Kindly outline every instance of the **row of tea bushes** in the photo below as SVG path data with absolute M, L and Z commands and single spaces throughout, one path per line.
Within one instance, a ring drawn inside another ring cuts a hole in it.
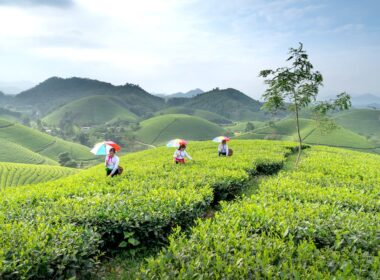
M 231 204 L 224 203 L 222 210 L 213 220 L 199 221 L 192 231 L 190 238 L 178 232 L 171 237 L 170 244 L 158 257 L 149 259 L 147 264 L 143 266 L 137 278 L 146 279 L 268 279 L 276 278 L 299 279 L 380 279 L 380 222 L 379 205 L 380 183 L 380 156 L 328 148 L 314 147 L 307 151 L 299 169 L 294 171 L 282 172 L 277 176 L 264 181 L 256 195 Z
M 260 166 L 281 166 L 286 156 L 295 145 L 294 143 L 262 141 L 234 141 L 234 156 L 230 158 L 218 158 L 215 143 L 195 142 L 189 145 L 189 152 L 195 160 L 183 166 L 173 165 L 172 158 L 173 150 L 165 148 L 151 150 L 125 156 L 120 160 L 124 170 L 123 175 L 115 178 L 105 178 L 104 166 L 98 166 L 62 180 L 36 185 L 2 190 L 0 201 L 0 230 L 2 238 L 0 242 L 0 278 L 45 278 L 74 276 L 85 268 L 95 266 L 98 259 L 104 252 L 112 250 L 133 250 L 137 247 L 155 245 L 164 243 L 175 225 L 185 226 L 191 224 L 197 217 L 201 216 L 215 199 L 229 196 L 244 185 L 249 177 L 249 173 L 255 173 Z

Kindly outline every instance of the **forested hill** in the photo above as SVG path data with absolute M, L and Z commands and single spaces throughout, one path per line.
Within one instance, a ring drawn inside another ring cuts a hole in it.
M 189 107 L 189 108 L 200 109 L 216 113 L 226 117 L 232 120 L 251 119 L 262 113 L 260 109 L 262 105 L 259 101 L 253 99 L 241 92 L 232 88 L 222 89 L 216 88 L 211 91 L 200 94 L 192 98 L 174 98 L 168 101 L 169 105 L 180 106 L 178 105 Z
M 151 95 L 139 86 L 128 83 L 122 86 L 115 86 L 109 83 L 103 82 L 96 80 L 75 77 L 66 79 L 57 77 L 52 77 L 34 87 L 19 94 L 14 98 L 18 104 L 31 105 L 36 107 L 44 114 L 53 110 L 58 107 L 73 101 L 84 97 L 104 95 L 118 98 L 120 103 L 136 114 L 142 114 L 155 111 L 161 109 L 164 105 L 164 100 L 156 96 Z

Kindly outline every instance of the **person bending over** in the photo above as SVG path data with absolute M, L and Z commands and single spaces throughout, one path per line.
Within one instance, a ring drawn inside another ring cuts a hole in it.
M 186 145 L 180 145 L 180 146 L 174 153 L 173 157 L 176 164 L 185 164 L 185 157 L 189 159 L 189 160 L 193 160 L 192 159 L 189 154 L 185 151 L 186 147 Z
M 227 156 L 229 155 L 229 151 L 228 147 L 227 142 L 226 140 L 221 140 L 223 141 L 219 144 L 218 149 L 218 155 L 221 156 Z
M 114 148 L 111 148 L 108 155 L 106 157 L 105 162 L 106 170 L 106 174 L 108 177 L 112 177 L 116 175 L 119 175 L 119 157 L 115 154 L 116 152 Z

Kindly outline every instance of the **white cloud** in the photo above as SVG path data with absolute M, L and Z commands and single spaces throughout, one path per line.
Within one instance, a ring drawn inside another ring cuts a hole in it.
M 317 50 L 335 50 L 339 48 L 325 39 L 326 34 L 340 34 L 363 31 L 366 27 L 359 23 L 347 22 L 335 23 L 334 18 L 322 13 L 324 6 L 307 0 L 303 1 L 287 0 L 283 1 L 245 0 L 228 1 L 214 0 L 160 0 L 123 1 L 119 0 L 77 0 L 72 4 L 63 8 L 38 5 L 26 8 L 18 6 L 0 6 L 0 59 L 5 67 L 0 69 L 1 79 L 16 80 L 33 80 L 37 82 L 52 75 L 67 76 L 86 76 L 116 83 L 135 82 L 151 91 L 166 92 L 184 91 L 194 87 L 209 89 L 216 86 L 237 88 L 249 94 L 258 96 L 263 90 L 262 81 L 256 77 L 260 69 L 281 66 L 286 55 L 287 48 L 295 45 L 300 41 L 304 41 L 313 58 L 318 62 L 316 69 L 324 69 L 331 75 L 341 77 L 345 75 L 330 73 L 330 60 Z M 375 65 L 375 59 L 368 62 L 358 62 L 358 69 L 362 66 Z M 336 83 L 347 80 L 338 79 L 330 84 L 339 87 Z M 344 74 L 354 73 L 348 66 Z M 338 59 L 350 61 L 344 54 Z M 355 87 L 348 82 L 345 86 Z M 349 55 L 355 54 L 354 49 Z

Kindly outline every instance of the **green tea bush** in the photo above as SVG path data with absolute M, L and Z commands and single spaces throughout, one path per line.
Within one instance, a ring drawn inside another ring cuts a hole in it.
M 380 171 L 380 157 L 366 154 L 331 148 L 314 147 L 307 151 L 299 169 L 287 173 L 282 171 L 278 176 L 263 181 L 256 195 L 231 204 L 224 203 L 221 212 L 217 214 L 213 220 L 199 220 L 192 229 L 190 239 L 178 230 L 170 239 L 170 245 L 155 258 L 150 258 L 142 268 L 137 278 L 144 279 L 268 279 L 276 278 L 297 279 L 379 279 L 380 275 L 380 220 L 379 209 Z
M 71 168 L 66 168 L 58 166 L 36 165 L 28 164 L 10 163 L 0 162 L 0 188 L 7 187 L 11 187 L 37 183 L 49 181 L 75 174 L 79 171 Z
M 173 149 L 161 148 L 132 154 L 121 158 L 121 164 L 124 168 L 124 175 L 112 178 L 105 177 L 103 164 L 62 180 L 35 185 L 2 190 L 0 198 L 0 233 L 8 238 L 0 239 L 0 278 L 9 276 L 15 278 L 51 278 L 76 276 L 80 271 L 80 267 L 86 268 L 96 265 L 98 258 L 107 251 L 126 250 L 132 254 L 136 248 L 167 243 L 167 237 L 175 226 L 188 226 L 214 202 L 216 197 L 222 198 L 232 194 L 249 179 L 248 173 L 254 173 L 258 165 L 263 162 L 281 165 L 294 143 L 262 141 L 233 141 L 234 157 L 218 158 L 216 143 L 196 142 L 189 144 L 189 152 L 195 160 L 183 166 L 173 164 L 172 159 Z M 22 234 L 13 234 L 14 224 L 22 223 Z

